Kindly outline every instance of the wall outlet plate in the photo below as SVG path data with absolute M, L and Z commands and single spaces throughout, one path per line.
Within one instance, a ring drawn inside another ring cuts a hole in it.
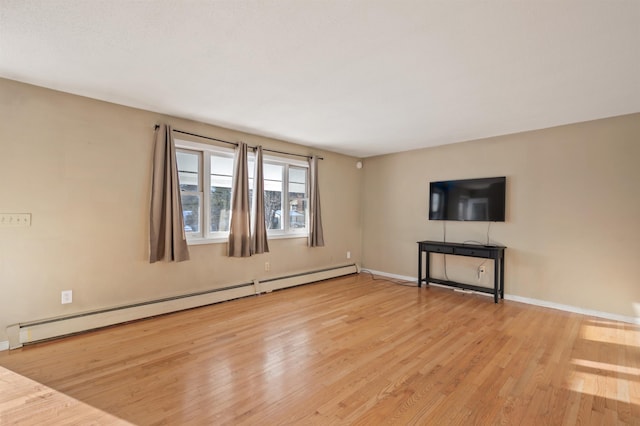
M 61 304 L 68 304 L 72 303 L 73 298 L 72 294 L 72 290 L 66 290 L 61 292 Z

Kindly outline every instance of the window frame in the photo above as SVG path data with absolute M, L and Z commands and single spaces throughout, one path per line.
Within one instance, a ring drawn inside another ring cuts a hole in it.
M 205 187 L 209 190 L 205 191 L 206 198 L 203 202 L 203 205 L 207 206 L 207 211 L 205 216 L 207 225 L 203 230 L 204 231 L 201 237 L 204 241 L 220 242 L 224 242 L 228 241 L 229 231 L 210 231 L 211 217 L 211 157 L 213 153 L 221 157 L 234 159 L 235 152 L 231 149 L 218 148 L 220 149 L 210 149 L 203 152 L 203 160 L 207 165 L 206 170 L 203 170 L 203 187 Z M 231 179 L 231 195 L 233 192 L 233 178 L 234 168 L 232 164 Z M 204 177 L 207 177 L 206 182 L 204 182 Z M 230 211 L 232 207 L 230 203 L 229 207 Z
M 282 204 L 282 215 L 283 229 L 268 229 L 267 234 L 269 239 L 289 238 L 294 238 L 307 237 L 309 233 L 309 167 L 308 162 L 276 156 L 268 154 L 263 154 L 263 164 L 283 165 L 282 178 L 283 185 Z M 290 167 L 300 168 L 305 169 L 305 190 L 307 205 L 305 212 L 305 228 L 291 228 L 290 223 L 289 186 L 289 171 Z
M 309 229 L 309 166 L 307 161 L 288 158 L 265 153 L 263 157 L 263 164 L 283 165 L 282 178 L 283 189 L 282 200 L 282 212 L 283 229 L 267 229 L 268 239 L 304 238 L 308 237 Z M 198 177 L 200 191 L 200 232 L 185 232 L 188 245 L 223 243 L 228 241 L 229 231 L 210 231 L 211 211 L 210 203 L 211 185 L 211 156 L 216 155 L 229 158 L 235 158 L 235 152 L 234 148 L 229 148 L 187 140 L 175 138 L 174 142 L 177 151 L 199 154 L 200 168 L 200 173 Z M 305 192 L 306 196 L 305 221 L 305 228 L 290 228 L 289 184 L 289 171 L 290 167 L 305 169 Z M 256 162 L 254 153 L 249 153 L 249 160 Z M 193 191 L 180 191 L 181 197 L 184 192 L 192 195 Z M 235 169 L 232 169 L 232 192 L 234 176 Z
M 203 203 L 204 195 L 204 189 L 202 179 L 203 153 L 199 151 L 195 150 L 180 148 L 176 147 L 176 153 L 184 153 L 193 155 L 197 155 L 198 166 L 197 179 L 197 188 L 195 191 L 189 190 L 181 190 L 179 181 L 179 190 L 182 199 L 182 195 L 194 196 L 198 198 L 198 229 L 202 231 L 204 207 Z M 202 232 L 191 231 L 185 230 L 185 235 L 189 238 L 197 237 Z M 184 222 L 184 215 L 183 220 Z

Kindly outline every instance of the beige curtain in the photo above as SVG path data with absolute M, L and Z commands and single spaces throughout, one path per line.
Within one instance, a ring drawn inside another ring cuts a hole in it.
M 255 162 L 254 183 L 252 213 L 251 217 L 252 221 L 251 250 L 251 254 L 257 254 L 269 252 L 267 237 L 267 230 L 265 217 L 264 198 L 264 186 L 263 163 L 263 151 L 261 145 L 256 148 Z
M 156 130 L 153 160 L 153 165 L 151 189 L 150 220 L 149 262 L 153 263 L 160 260 L 173 261 L 177 262 L 189 260 L 189 253 L 184 230 L 183 215 L 180 194 L 175 146 L 171 127 L 167 125 L 160 125 Z
M 231 205 L 232 209 L 228 245 L 228 255 L 231 257 L 251 257 L 250 215 L 247 153 L 247 144 L 240 142 L 236 152 Z
M 309 160 L 310 188 L 310 204 L 309 208 L 310 224 L 310 229 L 308 243 L 309 247 L 323 247 L 324 245 L 323 231 L 321 215 L 320 196 L 318 182 L 318 156 L 314 156 Z

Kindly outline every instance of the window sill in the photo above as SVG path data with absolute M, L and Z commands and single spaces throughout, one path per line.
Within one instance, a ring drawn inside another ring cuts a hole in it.
M 269 240 L 282 239 L 303 238 L 307 238 L 309 233 L 305 232 L 303 233 L 288 233 L 276 234 L 268 235 L 267 239 Z
M 194 245 L 219 244 L 228 242 L 228 237 L 219 238 L 201 238 L 194 237 L 190 238 L 187 238 L 187 243 L 189 246 Z M 308 233 L 304 233 L 287 233 L 268 235 L 267 240 L 285 239 L 308 238 Z
M 187 238 L 187 244 L 190 245 L 198 245 L 213 244 L 224 243 L 228 242 L 228 238 L 201 238 L 193 237 L 191 238 Z

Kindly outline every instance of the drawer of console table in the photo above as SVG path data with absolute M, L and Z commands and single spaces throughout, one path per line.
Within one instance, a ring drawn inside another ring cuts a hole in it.
M 452 254 L 454 253 L 454 249 L 453 247 L 449 247 L 436 245 L 426 244 L 422 244 L 422 249 L 426 251 L 440 253 L 448 254 Z
M 456 247 L 453 252 L 453 254 L 465 256 L 482 257 L 491 258 L 491 251 L 487 249 L 479 248 L 468 248 Z

